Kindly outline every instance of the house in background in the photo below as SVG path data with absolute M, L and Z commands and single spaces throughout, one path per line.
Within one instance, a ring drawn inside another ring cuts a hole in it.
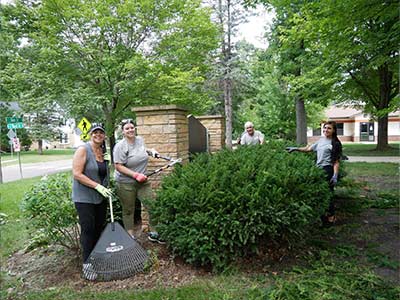
M 343 106 L 336 106 L 334 105 L 325 110 L 326 120 L 335 121 L 337 124 L 337 132 L 339 139 L 343 142 L 372 142 L 377 143 L 378 127 L 378 122 L 372 119 L 371 115 L 367 114 L 360 110 Z M 400 110 L 389 114 L 388 123 L 388 142 L 396 142 L 400 141 Z M 322 133 L 322 123 L 321 127 L 316 129 L 309 129 L 307 135 L 308 143 L 311 143 L 319 139 Z

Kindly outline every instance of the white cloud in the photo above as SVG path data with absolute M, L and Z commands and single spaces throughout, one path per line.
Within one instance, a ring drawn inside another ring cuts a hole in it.
M 269 26 L 272 24 L 275 13 L 267 11 L 262 5 L 258 5 L 256 9 L 257 15 L 249 18 L 249 22 L 239 25 L 239 29 L 238 38 L 239 40 L 244 39 L 248 42 L 259 48 L 263 48 L 264 49 L 268 47 L 268 42 L 264 35 Z

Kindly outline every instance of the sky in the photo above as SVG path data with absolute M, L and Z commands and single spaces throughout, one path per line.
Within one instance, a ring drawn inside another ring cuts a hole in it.
M 250 18 L 248 23 L 242 24 L 239 27 L 239 31 L 238 38 L 239 40 L 244 39 L 248 42 L 259 48 L 266 49 L 268 45 L 267 39 L 263 37 L 266 30 L 266 26 L 271 25 L 274 17 L 274 13 L 266 11 L 262 5 L 258 5 L 256 9 L 258 15 Z

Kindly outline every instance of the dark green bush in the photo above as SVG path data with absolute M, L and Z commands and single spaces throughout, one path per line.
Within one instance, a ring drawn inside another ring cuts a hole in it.
M 60 174 L 45 177 L 39 182 L 32 187 L 30 191 L 25 194 L 22 202 L 22 206 L 25 217 L 32 221 L 30 225 L 47 237 L 49 243 L 56 243 L 77 251 L 79 250 L 79 233 L 78 220 L 75 208 L 71 199 L 71 187 L 72 181 L 70 173 L 62 173 Z
M 219 269 L 236 258 L 258 250 L 261 242 L 266 240 L 277 243 L 292 243 L 305 234 L 310 224 L 316 222 L 326 209 L 330 195 L 324 172 L 316 167 L 312 157 L 305 154 L 290 154 L 284 151 L 285 145 L 279 142 L 271 142 L 266 145 L 240 148 L 234 151 L 224 150 L 212 155 L 203 154 L 196 157 L 193 162 L 182 167 L 177 167 L 171 175 L 165 178 L 154 202 L 149 204 L 152 220 L 161 234 L 169 243 L 174 252 L 180 255 L 189 262 L 203 265 L 210 264 Z

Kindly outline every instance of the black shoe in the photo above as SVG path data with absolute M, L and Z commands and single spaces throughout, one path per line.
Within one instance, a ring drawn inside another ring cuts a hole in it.
M 149 232 L 148 235 L 148 239 L 153 242 L 158 242 L 160 244 L 165 244 L 166 242 L 162 239 L 160 237 L 158 233 L 156 232 Z

